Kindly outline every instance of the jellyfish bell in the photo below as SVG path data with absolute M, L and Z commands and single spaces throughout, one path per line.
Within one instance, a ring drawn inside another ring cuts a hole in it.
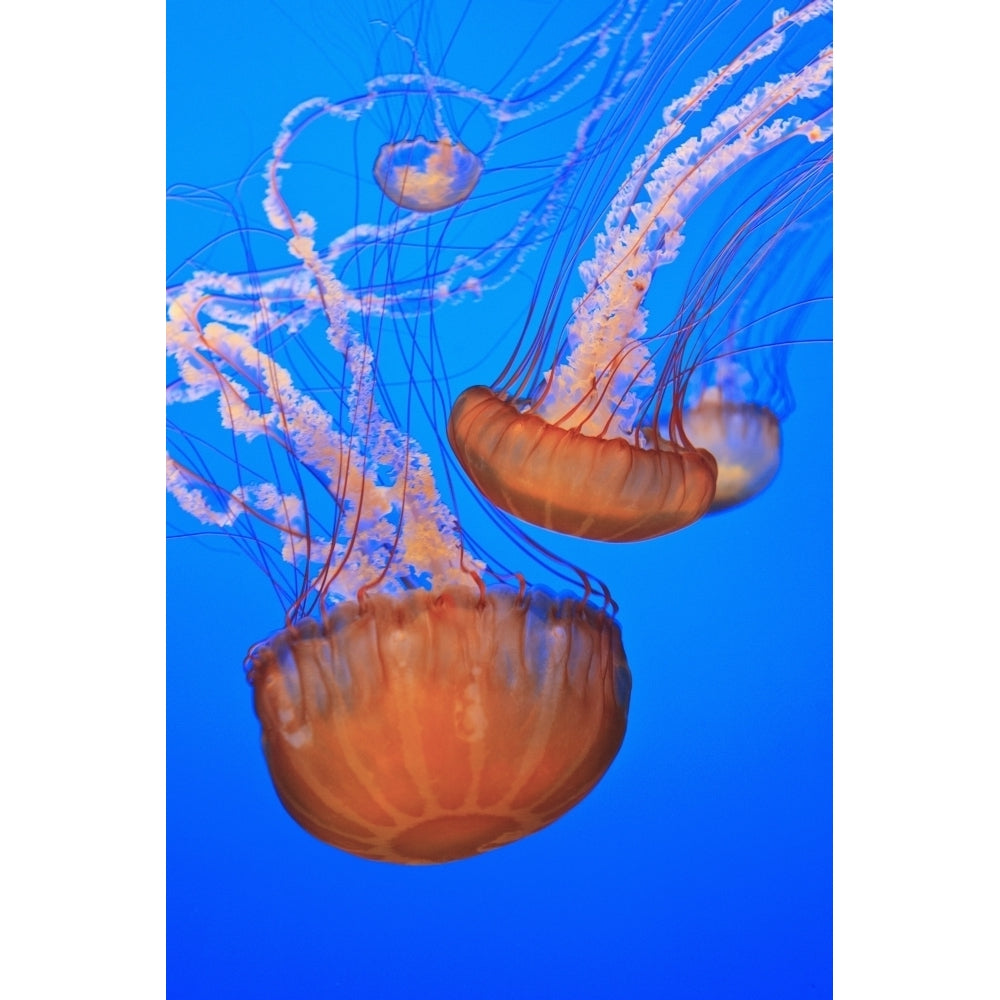
M 456 456 L 470 478 L 488 499 L 515 516 L 551 530 L 593 540 L 626 542 L 649 539 L 687 526 L 704 514 L 712 502 L 716 487 L 716 461 L 706 449 L 681 447 L 666 439 L 647 449 L 620 438 L 607 438 L 552 424 L 533 413 L 521 410 L 487 387 L 477 386 L 465 390 L 456 400 L 448 420 L 448 437 Z
M 507 844 L 548 825 L 584 798 L 606 771 L 623 741 L 631 681 L 618 627 L 611 618 L 580 602 L 556 599 L 539 590 L 490 589 L 483 595 L 466 588 L 447 588 L 343 602 L 320 621 L 309 619 L 283 632 L 252 654 L 250 670 L 266 759 L 277 794 L 295 821 L 321 840 L 366 859 L 412 864 L 453 861 Z
M 831 6 L 818 0 L 792 12 L 776 11 L 770 26 L 716 63 L 716 68 L 662 108 L 655 132 L 632 162 L 617 192 L 604 196 L 604 225 L 594 236 L 587 221 L 566 239 L 565 261 L 578 261 L 591 239 L 595 254 L 576 265 L 584 286 L 567 321 L 557 321 L 570 273 L 560 268 L 536 335 L 526 332 L 500 377 L 488 387 L 476 386 L 457 396 L 448 425 L 449 442 L 468 477 L 490 500 L 517 517 L 552 530 L 604 541 L 636 541 L 684 528 L 727 500 L 738 471 L 722 446 L 742 428 L 728 419 L 735 411 L 684 413 L 694 370 L 710 356 L 708 329 L 742 280 L 766 280 L 756 259 L 773 230 L 787 226 L 829 173 L 832 55 L 823 22 Z M 735 217 L 714 218 L 724 236 L 704 259 L 695 253 L 691 285 L 672 321 L 651 325 L 654 274 L 681 256 L 690 220 L 738 175 L 751 193 Z M 671 65 L 672 38 L 666 34 L 653 66 Z M 769 474 L 766 457 L 762 469 L 741 469 L 760 489 Z M 579 199 L 583 215 L 597 208 L 596 196 Z M 742 429 L 747 433 L 755 411 L 746 410 Z M 740 277 L 740 262 L 746 260 L 749 277 Z M 708 438 L 686 432 L 689 422 Z
M 478 156 L 459 142 L 455 142 L 447 136 L 432 142 L 422 137 L 386 144 L 381 148 L 374 166 L 374 175 L 383 193 L 401 208 L 419 212 L 432 212 L 451 207 L 465 200 L 475 187 L 482 170 L 482 162 Z
M 766 407 L 752 402 L 728 402 L 718 391 L 706 390 L 695 405 L 684 411 L 684 428 L 689 440 L 713 454 L 717 467 L 715 494 L 707 512 L 714 513 L 744 503 L 761 493 L 775 478 L 781 463 L 781 426 L 778 417 Z

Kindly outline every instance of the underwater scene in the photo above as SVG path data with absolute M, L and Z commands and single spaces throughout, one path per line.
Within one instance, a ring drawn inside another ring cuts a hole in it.
M 576 998 L 657 996 L 697 1000 L 832 996 L 832 2 L 820 0 L 786 8 L 749 1 L 252 0 L 240 5 L 174 0 L 167 5 L 167 988 L 169 997 Z

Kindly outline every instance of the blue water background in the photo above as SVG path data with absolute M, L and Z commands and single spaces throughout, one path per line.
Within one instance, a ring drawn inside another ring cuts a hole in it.
M 831 347 L 797 346 L 788 366 L 798 408 L 785 425 L 785 461 L 774 484 L 752 504 L 668 537 L 637 545 L 567 544 L 562 551 L 611 585 L 635 683 L 628 732 L 619 756 L 592 796 L 550 828 L 498 852 L 445 867 L 401 868 L 360 861 L 311 839 L 286 815 L 270 786 L 241 663 L 249 645 L 281 625 L 273 593 L 236 552 L 184 538 L 168 547 L 168 984 L 170 997 L 565 998 L 664 996 L 696 1000 L 825 998 L 831 993 Z M 210 184 L 234 178 L 269 144 L 284 113 L 317 93 L 337 98 L 365 79 L 369 53 L 336 35 L 338 5 L 171 1 L 168 6 L 168 181 Z M 497 57 L 496 24 L 471 5 L 450 67 Z M 168 216 L 168 264 L 177 261 L 202 237 Z M 582 3 L 561 12 L 552 36 L 585 19 Z M 436 4 L 435 19 L 447 26 L 454 6 Z M 343 15 L 353 31 L 362 19 L 354 7 Z

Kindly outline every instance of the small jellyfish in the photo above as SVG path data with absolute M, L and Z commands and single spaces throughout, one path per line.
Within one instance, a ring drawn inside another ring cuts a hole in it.
M 777 474 L 781 461 L 781 425 L 775 414 L 765 407 L 751 402 L 728 402 L 718 389 L 707 389 L 693 406 L 684 410 L 684 432 L 695 445 L 710 452 L 715 460 L 717 468 L 715 493 L 707 512 L 717 512 L 742 503 L 762 492 Z
M 432 212 L 451 207 L 466 199 L 474 188 L 482 171 L 482 160 L 460 143 L 456 143 L 447 136 L 432 142 L 421 137 L 383 145 L 374 165 L 374 175 L 382 191 L 400 207 L 419 212 Z
M 503 74 L 504 90 L 498 92 L 446 75 L 444 55 L 422 52 L 435 38 L 418 10 L 400 12 L 419 21 L 410 37 L 399 24 L 373 23 L 384 36 L 379 43 L 378 73 L 347 99 L 312 97 L 286 114 L 265 167 L 267 224 L 275 229 L 316 238 L 320 253 L 329 265 L 351 269 L 351 285 L 368 290 L 373 308 L 398 314 L 424 311 L 429 292 L 437 302 L 483 295 L 511 280 L 560 223 L 575 179 L 595 154 L 599 125 L 611 116 L 651 57 L 647 35 L 636 32 L 637 5 L 623 2 L 553 52 L 540 53 L 528 44 Z M 310 213 L 292 206 L 306 205 L 329 222 L 337 216 L 327 206 L 343 198 L 345 188 L 352 194 L 353 224 L 344 219 L 322 245 Z M 357 150 L 358 160 L 374 163 L 370 176 L 362 171 L 344 176 L 339 154 L 346 148 Z M 392 269 L 386 272 L 383 256 L 391 253 Z
M 686 314 L 706 359 L 696 364 L 686 387 L 683 417 L 684 433 L 693 444 L 711 451 L 718 464 L 716 492 L 708 513 L 715 513 L 743 504 L 762 493 L 776 477 L 782 461 L 782 425 L 794 409 L 794 397 L 787 370 L 789 346 L 800 340 L 800 330 L 816 308 L 830 305 L 831 248 L 829 239 L 830 173 L 818 168 L 809 183 L 796 184 L 796 209 L 752 254 L 739 256 L 740 281 L 729 281 L 732 262 L 724 257 L 717 258 L 702 277 L 703 285 L 731 288 L 731 303 L 704 315 Z M 761 213 L 753 213 L 753 228 L 766 229 Z M 780 280 L 760 280 L 757 274 L 780 276 Z M 696 288 L 686 297 L 697 299 L 704 293 Z
M 465 472 L 486 497 L 509 513 L 550 530 L 603 541 L 640 541 L 688 526 L 707 512 L 715 502 L 721 458 L 686 431 L 685 405 L 694 370 L 711 360 L 702 332 L 707 318 L 726 312 L 734 292 L 718 275 L 740 275 L 739 259 L 753 261 L 774 230 L 786 227 L 829 168 L 832 50 L 823 36 L 813 43 L 798 37 L 797 29 L 811 25 L 820 36 L 831 4 L 818 0 L 793 12 L 777 11 L 771 25 L 663 109 L 661 122 L 611 199 L 593 257 L 578 265 L 585 292 L 573 302 L 571 319 L 560 331 L 554 319 L 569 279 L 565 270 L 557 278 L 537 336 L 525 336 L 500 377 L 491 387 L 474 386 L 457 396 L 448 425 L 449 442 Z M 737 175 L 746 194 L 738 215 L 712 219 L 719 231 L 702 235 L 713 254 L 695 258 L 690 290 L 671 324 L 648 329 L 653 275 L 676 260 L 689 233 L 698 233 L 695 212 Z M 729 429 L 717 419 L 709 436 L 718 448 Z M 734 281 L 769 280 L 773 276 L 757 267 Z M 769 82 L 762 83 L 761 61 L 774 73 Z M 715 278 L 699 281 L 699 270 Z

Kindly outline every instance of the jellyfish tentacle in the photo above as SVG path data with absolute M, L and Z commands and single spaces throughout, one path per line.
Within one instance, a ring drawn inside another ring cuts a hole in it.
M 577 266 L 584 286 L 559 337 L 548 309 L 539 335 L 518 364 L 513 357 L 490 388 L 474 387 L 456 398 L 449 423 L 449 442 L 470 479 L 488 498 L 516 516 L 554 530 L 607 541 L 647 538 L 691 524 L 712 507 L 719 464 L 684 427 L 684 403 L 697 356 L 706 348 L 697 339 L 718 306 L 707 299 L 685 302 L 675 324 L 656 332 L 648 330 L 648 303 L 653 274 L 679 257 L 693 213 L 740 171 L 755 177 L 751 164 L 775 163 L 779 169 L 775 191 L 762 191 L 764 208 L 751 210 L 744 231 L 738 226 L 710 274 L 719 274 L 776 205 L 794 216 L 793 192 L 807 192 L 815 165 L 810 153 L 795 150 L 783 161 L 775 152 L 792 141 L 804 147 L 825 143 L 832 133 L 827 109 L 812 110 L 832 85 L 832 47 L 821 44 L 803 57 L 795 53 L 796 67 L 759 83 L 763 69 L 724 107 L 724 94 L 708 102 L 720 89 L 735 84 L 746 70 L 778 54 L 792 31 L 830 12 L 827 0 L 815 0 L 794 12 L 776 11 L 770 26 L 734 56 L 663 107 L 662 122 L 640 152 L 606 208 L 603 226 L 594 239 L 594 255 Z M 697 112 L 706 123 L 687 139 L 682 136 Z M 552 345 L 552 367 L 539 372 Z M 799 116 L 792 111 L 801 102 L 808 109 Z M 555 297 L 564 293 L 561 279 Z

